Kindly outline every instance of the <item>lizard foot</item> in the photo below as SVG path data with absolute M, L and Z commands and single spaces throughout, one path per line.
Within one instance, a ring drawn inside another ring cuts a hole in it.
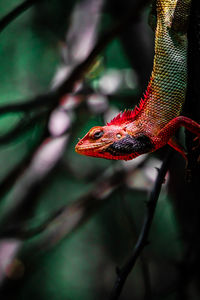
M 192 151 L 196 151 L 199 147 L 200 149 L 200 139 L 198 136 L 194 138 L 193 141 L 194 142 L 197 144 L 192 147 Z
M 198 152 L 199 150 L 200 152 L 200 139 L 198 136 L 194 138 L 193 141 L 194 142 L 197 144 L 192 147 L 192 151 Z M 200 153 L 197 158 L 197 162 L 200 163 Z
M 199 174 L 200 166 L 200 137 L 196 136 L 192 141 L 192 144 L 190 150 L 187 155 L 186 173 L 186 178 L 187 182 L 192 182 L 197 173 Z

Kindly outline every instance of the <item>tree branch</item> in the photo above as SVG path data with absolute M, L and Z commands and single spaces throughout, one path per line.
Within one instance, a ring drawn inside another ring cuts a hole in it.
M 111 293 L 110 300 L 114 300 L 118 299 L 122 291 L 124 285 L 129 274 L 133 268 L 135 264 L 137 259 L 148 242 L 148 238 L 152 223 L 158 199 L 165 176 L 167 172 L 172 154 L 171 150 L 167 155 L 159 171 L 158 170 L 158 175 L 153 189 L 150 195 L 149 201 L 147 203 L 147 211 L 144 220 L 142 228 L 136 244 L 134 248 L 133 253 L 131 257 L 125 264 L 121 269 L 117 269 L 117 278 L 115 284 Z
M 14 20 L 21 14 L 28 9 L 33 5 L 42 0 L 27 0 L 25 1 L 15 8 L 0 20 L 0 32 L 1 32 Z

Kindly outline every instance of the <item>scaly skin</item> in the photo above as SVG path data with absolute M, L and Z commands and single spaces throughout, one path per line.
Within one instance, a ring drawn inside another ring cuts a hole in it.
M 141 154 L 154 151 L 168 144 L 182 154 L 185 159 L 187 159 L 185 151 L 175 138 L 175 133 L 178 128 L 182 126 L 200 137 L 200 125 L 189 118 L 180 115 L 185 98 L 187 75 L 187 38 L 186 34 L 188 17 L 190 6 L 190 0 L 157 0 L 157 22 L 155 44 L 155 52 L 153 69 L 151 77 L 144 99 L 140 103 L 139 108 L 121 113 L 105 126 L 101 126 L 93 127 L 78 143 L 75 149 L 79 154 L 110 159 L 118 159 L 127 160 L 135 158 Z

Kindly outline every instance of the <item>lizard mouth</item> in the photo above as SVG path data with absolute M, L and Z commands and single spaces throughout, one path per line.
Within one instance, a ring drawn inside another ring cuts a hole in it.
M 81 141 L 79 142 L 78 142 L 75 148 L 75 151 L 80 154 L 85 154 L 91 151 L 91 150 L 93 151 L 97 150 L 99 151 L 103 150 L 102 148 L 106 145 L 108 144 L 106 143 L 99 143 L 84 145 L 82 141 Z

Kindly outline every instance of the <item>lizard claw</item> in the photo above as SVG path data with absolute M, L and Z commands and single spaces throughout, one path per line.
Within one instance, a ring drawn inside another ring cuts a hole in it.
M 200 137 L 198 136 L 194 138 L 192 142 L 194 143 L 194 145 L 191 149 L 187 155 L 186 168 L 186 178 L 187 182 L 191 182 L 193 177 L 194 170 L 199 170 L 200 166 Z
M 194 142 L 197 144 L 194 146 L 193 145 L 192 151 L 200 151 L 200 136 L 199 138 L 198 136 L 194 138 L 193 141 Z M 198 155 L 197 160 L 198 165 L 200 162 L 200 155 Z
M 192 151 L 196 151 L 200 146 L 200 138 L 198 136 L 194 138 L 193 141 L 194 142 L 198 141 L 197 142 L 195 146 L 193 146 Z

